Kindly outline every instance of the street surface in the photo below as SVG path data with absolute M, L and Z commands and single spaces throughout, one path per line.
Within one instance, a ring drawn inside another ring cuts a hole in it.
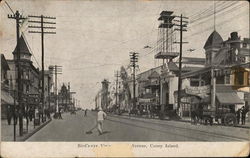
M 249 141 L 249 135 L 250 129 L 220 126 L 218 125 L 213 126 L 197 125 L 191 125 L 190 123 L 174 121 L 159 120 L 128 117 L 126 116 L 108 116 L 104 123 L 104 134 L 99 136 L 97 129 L 94 129 L 92 134 L 87 134 L 85 133 L 95 126 L 96 118 L 96 112 L 88 111 L 87 117 L 84 117 L 84 112 L 78 110 L 76 114 L 64 113 L 62 120 L 53 120 L 47 125 L 28 139 L 27 141 L 74 141 L 72 142 L 79 141 Z

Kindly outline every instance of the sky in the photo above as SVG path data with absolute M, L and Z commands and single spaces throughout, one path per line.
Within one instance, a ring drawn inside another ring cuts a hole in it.
M 158 19 L 160 12 L 164 10 L 173 11 L 176 16 L 181 14 L 189 18 L 188 31 L 183 34 L 184 41 L 189 43 L 183 45 L 183 56 L 198 57 L 204 57 L 204 51 L 203 47 L 208 37 L 214 31 L 214 25 L 216 30 L 225 41 L 233 31 L 237 31 L 242 38 L 249 38 L 249 5 L 247 1 L 193 1 L 127 0 L 109 0 L 105 1 L 89 0 L 77 0 L 73 1 L 67 0 L 6 0 L 14 11 L 18 10 L 25 17 L 29 15 L 40 15 L 56 17 L 56 35 L 45 35 L 45 66 L 54 65 L 62 65 L 63 74 L 58 77 L 59 85 L 70 82 L 72 91 L 76 91 L 75 98 L 80 100 L 80 105 L 84 108 L 93 108 L 94 104 L 94 98 L 101 87 L 101 82 L 104 78 L 109 80 L 112 84 L 115 78 L 115 71 L 120 69 L 123 64 L 126 67 L 129 63 L 129 52 L 135 51 L 139 53 L 139 73 L 159 65 L 161 62 L 154 59 L 159 23 Z M 7 15 L 12 13 L 5 3 L 1 1 L 0 6 L 0 52 L 4 54 L 7 59 L 13 59 L 12 53 L 16 44 L 16 38 L 15 21 L 7 18 Z M 35 66 L 41 67 L 41 38 L 39 34 L 29 34 L 28 24 L 26 22 L 21 29 L 26 38 L 33 53 L 32 60 Z M 196 51 L 190 52 L 186 51 L 192 48 Z M 143 49 L 147 45 L 153 48 Z M 214 23 L 214 7 L 216 14 Z

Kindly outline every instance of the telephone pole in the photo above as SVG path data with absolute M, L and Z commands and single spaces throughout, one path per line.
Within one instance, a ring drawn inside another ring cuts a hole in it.
M 182 77 L 182 45 L 186 43 L 189 43 L 187 42 L 183 42 L 183 31 L 187 31 L 186 29 L 188 21 L 187 23 L 187 21 L 183 21 L 183 19 L 188 19 L 187 17 L 183 17 L 181 13 L 181 16 L 175 16 L 180 18 L 180 20 L 174 20 L 180 22 L 180 24 L 174 24 L 180 28 L 178 28 L 174 30 L 180 31 L 180 42 L 176 42 L 174 43 L 179 43 L 180 47 L 179 62 L 179 67 L 178 84 L 178 97 L 177 108 L 177 112 L 179 111 L 181 99 L 181 95 L 182 83 L 181 75 Z
M 20 27 L 19 25 L 21 21 L 19 20 L 24 20 L 25 18 L 20 15 L 19 11 L 16 11 L 16 13 L 12 15 L 8 14 L 8 18 L 17 20 L 16 21 L 16 29 L 17 45 L 16 49 L 17 53 L 17 61 L 16 59 L 15 64 L 17 68 L 18 74 L 17 78 L 18 88 L 18 102 L 19 120 L 19 135 L 22 136 L 23 134 L 23 118 L 24 108 L 22 100 L 22 95 L 23 91 L 21 77 L 21 73 L 20 56 L 20 46 L 19 42 L 20 32 Z
M 57 18 L 53 17 L 49 17 L 41 15 L 42 16 L 37 16 L 29 15 L 28 18 L 41 19 L 38 21 L 30 20 L 27 22 L 35 24 L 36 23 L 40 24 L 40 26 L 28 26 L 29 28 L 34 29 L 42 29 L 39 31 L 29 31 L 29 33 L 37 33 L 41 34 L 41 41 L 42 59 L 42 93 L 41 97 L 42 103 L 42 111 L 43 109 L 42 118 L 43 123 L 44 121 L 44 102 L 45 104 L 44 95 L 44 89 L 45 91 L 44 82 L 44 35 L 47 34 L 56 34 L 56 32 L 51 32 L 45 31 L 43 30 L 56 29 L 56 27 L 46 26 L 44 25 L 48 24 L 52 25 L 57 23 L 49 21 L 44 21 L 45 19 L 48 20 L 54 20 Z
M 133 69 L 133 75 L 132 73 L 133 77 L 133 109 L 137 108 L 136 107 L 135 91 L 135 71 L 136 67 L 138 67 L 137 63 L 138 61 L 138 53 L 134 52 L 130 52 L 130 62 L 131 64 L 130 65 Z
M 118 111 L 120 114 L 120 105 L 119 103 L 119 107 L 117 106 L 118 104 L 118 78 L 120 77 L 119 72 L 120 71 L 116 71 L 115 75 L 116 79 L 116 91 L 115 95 L 116 99 L 116 109 L 118 107 Z
M 56 101 L 56 113 L 57 115 L 59 111 L 58 102 L 58 96 L 57 92 L 58 94 L 57 83 L 57 76 L 58 74 L 62 74 L 62 66 L 54 65 L 53 66 L 49 66 L 49 67 L 52 72 L 53 74 L 54 72 L 55 78 L 55 84 L 54 91 L 56 98 L 55 97 Z

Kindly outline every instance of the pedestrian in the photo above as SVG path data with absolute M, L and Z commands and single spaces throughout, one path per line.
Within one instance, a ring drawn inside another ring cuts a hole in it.
M 87 115 L 87 110 L 86 108 L 84 116 L 86 117 Z
M 237 124 L 240 124 L 240 121 L 241 109 L 239 108 L 236 113 L 237 120 Z
M 104 120 L 107 116 L 106 113 L 101 109 L 103 108 L 99 108 L 99 110 L 97 114 L 97 124 L 99 135 L 102 135 L 103 133 L 103 126 Z
M 243 105 L 241 112 L 241 117 L 242 125 L 246 124 L 245 123 L 245 121 L 247 110 Z
M 63 109 L 59 109 L 59 117 L 58 115 L 59 119 L 63 119 L 61 114 L 61 110 Z
M 9 104 L 7 107 L 7 120 L 9 126 L 11 124 L 12 114 L 11 106 Z

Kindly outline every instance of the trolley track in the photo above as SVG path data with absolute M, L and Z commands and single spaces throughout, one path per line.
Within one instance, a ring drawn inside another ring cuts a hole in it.
M 217 137 L 218 138 L 220 139 L 222 138 L 227 140 L 228 141 L 249 141 L 245 138 L 228 135 L 223 134 L 219 133 L 213 133 L 196 129 L 189 128 L 183 127 L 179 127 L 172 125 L 164 123 L 160 123 L 158 122 L 156 123 L 139 119 L 137 119 L 129 117 L 124 118 L 124 117 L 117 116 L 113 115 L 109 115 L 110 117 L 122 119 L 124 121 L 121 121 L 109 119 L 107 120 L 123 123 L 128 125 L 132 125 L 137 127 L 139 126 L 135 124 L 137 123 L 126 122 L 127 119 L 141 122 L 147 124 L 149 124 L 157 126 L 160 128 L 169 129 L 167 130 L 169 131 L 163 130 L 161 130 L 153 128 L 146 127 L 146 124 L 145 126 L 141 126 L 139 127 L 148 129 L 152 130 L 155 130 L 159 132 L 161 132 L 178 135 L 190 138 L 195 140 L 202 141 L 209 141 L 209 140 L 201 138 L 193 137 L 188 135 L 182 134 L 180 134 L 176 133 L 180 131 L 184 132 L 187 131 L 191 131 L 195 134 L 194 135 L 196 134 L 194 133 L 214 138 L 215 141 Z M 173 132 L 169 132 L 170 128 Z M 177 132 L 174 132 L 175 131 Z

